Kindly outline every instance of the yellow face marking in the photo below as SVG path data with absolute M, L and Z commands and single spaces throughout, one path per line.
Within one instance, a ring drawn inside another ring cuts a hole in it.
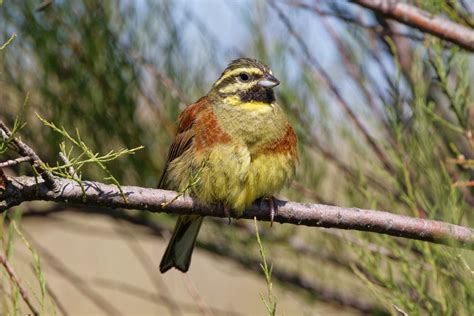
M 237 106 L 245 110 L 250 111 L 261 111 L 272 110 L 273 106 L 273 104 L 257 101 L 242 102 L 239 96 L 231 96 L 224 98 L 224 102 L 233 106 Z
M 238 106 L 242 104 L 242 103 L 239 96 L 233 95 L 234 96 L 230 96 L 223 99 L 224 102 L 231 105 L 236 106 Z
M 246 102 L 241 104 L 240 107 L 248 111 L 253 111 L 264 112 L 272 110 L 273 106 L 273 105 L 268 103 L 257 101 L 253 101 L 249 102 Z
M 224 72 L 219 80 L 215 82 L 214 86 L 218 86 L 224 79 L 234 76 L 243 72 L 251 74 L 259 75 L 263 75 L 263 73 L 261 69 L 254 67 L 242 67 L 226 72 Z

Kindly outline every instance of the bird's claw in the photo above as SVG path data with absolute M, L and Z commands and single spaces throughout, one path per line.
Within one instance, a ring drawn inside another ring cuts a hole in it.
M 232 224 L 231 223 L 231 217 L 230 213 L 229 208 L 227 205 L 223 204 L 222 206 L 223 206 L 224 213 L 225 215 L 228 219 L 228 225 Z
M 276 208 L 274 199 L 276 199 L 272 196 L 266 196 L 268 197 L 263 197 L 260 201 L 260 209 L 262 209 L 262 203 L 265 201 L 267 201 L 270 211 L 270 224 L 271 228 L 273 226 L 274 218 L 277 212 L 277 208 Z

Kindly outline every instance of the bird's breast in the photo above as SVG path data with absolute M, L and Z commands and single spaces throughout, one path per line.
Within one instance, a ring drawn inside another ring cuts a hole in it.
M 285 132 L 285 128 L 288 122 L 286 117 L 279 105 L 275 103 L 271 104 L 256 104 L 255 102 L 250 105 L 243 104 L 237 105 L 232 105 L 226 104 L 218 106 L 214 110 L 219 126 L 233 138 L 241 141 L 247 145 L 252 154 L 261 147 L 271 143 L 283 136 Z
M 200 166 L 199 181 L 192 190 L 194 195 L 201 201 L 207 203 L 223 202 L 232 209 L 241 212 L 259 197 L 275 194 L 293 177 L 295 169 L 295 160 L 290 152 L 262 152 L 253 158 L 248 147 L 242 143 L 228 143 L 215 146 L 206 153 L 202 152 L 195 156 L 194 165 Z

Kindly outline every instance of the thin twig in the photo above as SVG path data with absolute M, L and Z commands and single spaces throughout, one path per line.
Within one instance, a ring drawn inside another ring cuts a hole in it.
M 69 165 L 68 169 L 68 173 L 71 177 L 75 179 L 79 179 L 79 177 L 74 168 L 72 164 L 71 165 L 69 160 L 63 152 L 59 152 L 59 157 L 61 160 L 65 165 Z
M 36 9 L 37 12 L 40 12 L 44 10 L 50 6 L 50 5 L 54 3 L 52 2 L 55 0 L 45 0 L 37 6 Z
M 63 316 L 69 316 L 69 314 L 57 295 L 52 289 L 47 282 L 45 285 L 47 292 L 56 306 L 59 310 Z M 32 267 L 33 269 L 34 271 L 34 267 Z
M 0 262 L 3 266 L 7 272 L 10 278 L 18 288 L 21 296 L 23 300 L 26 304 L 34 316 L 39 315 L 39 313 L 34 306 L 30 300 L 26 290 L 16 273 L 13 267 L 9 262 L 5 255 L 6 254 L 0 253 Z
M 473 187 L 474 185 L 474 181 L 470 180 L 472 181 L 458 181 L 454 183 L 453 182 L 453 187 Z
M 27 156 L 23 157 L 21 157 L 3 162 L 0 163 L 0 168 L 4 168 L 14 166 L 23 162 L 27 162 L 32 160 L 32 158 Z
M 188 274 L 183 274 L 182 276 L 187 289 L 192 298 L 198 307 L 202 315 L 207 316 L 213 316 L 214 314 L 210 308 L 200 295 L 194 283 L 191 279 Z
M 267 309 L 269 315 L 275 316 L 276 312 L 276 305 L 277 307 L 276 299 L 273 293 L 273 284 L 271 278 L 273 268 L 273 264 L 268 265 L 265 253 L 261 239 L 259 234 L 257 220 L 254 216 L 254 224 L 255 232 L 257 243 L 259 247 L 259 252 L 261 259 L 260 267 L 264 275 L 267 286 L 267 300 L 261 294 L 261 298 L 265 305 Z
M 53 190 L 57 189 L 56 188 L 55 183 L 55 178 L 52 173 L 42 167 L 45 165 L 33 149 L 16 137 L 12 138 L 12 143 L 15 147 L 17 151 L 20 155 L 30 157 L 34 167 L 37 167 L 40 171 L 41 176 L 44 180 L 46 185 Z M 0 132 L 1 130 L 0 136 L 6 140 L 12 135 L 8 127 L 0 120 Z
M 356 17 L 346 13 L 344 14 L 339 12 L 323 10 L 318 7 L 318 6 L 293 0 L 282 1 L 286 5 L 290 6 L 311 12 L 318 14 L 319 16 L 326 17 L 334 18 L 352 25 L 358 26 L 370 32 L 378 34 L 383 34 L 387 31 L 379 24 L 369 24 L 365 23 Z M 423 38 L 415 34 L 404 32 L 398 32 L 394 34 L 401 37 L 405 37 L 415 41 L 422 41 Z

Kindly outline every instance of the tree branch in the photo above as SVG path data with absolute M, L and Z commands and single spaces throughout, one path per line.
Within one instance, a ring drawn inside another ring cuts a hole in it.
M 48 188 L 44 181 L 33 177 L 8 177 L 3 180 L 5 189 L 0 192 L 0 212 L 27 201 L 39 200 L 115 208 L 133 209 L 145 211 L 181 214 L 198 214 L 203 216 L 226 217 L 225 213 L 222 209 L 215 207 L 208 207 L 200 205 L 190 197 L 176 197 L 177 192 L 131 186 L 124 186 L 120 188 L 129 201 L 124 201 L 123 196 L 117 186 L 91 181 L 83 181 L 80 185 L 77 181 L 57 178 L 56 183 L 58 189 L 54 191 Z M 278 209 L 275 222 L 319 227 L 348 229 L 378 233 L 458 247 L 474 249 L 474 230 L 470 228 L 433 220 L 426 220 L 379 211 L 348 208 L 318 204 L 306 204 L 280 200 L 276 202 Z M 255 203 L 239 217 L 250 219 L 256 216 L 259 220 L 270 221 L 270 211 L 264 202 L 260 208 L 259 203 Z M 164 203 L 175 200 L 165 207 Z M 83 195 L 81 184 L 84 189 Z
M 28 162 L 32 160 L 32 158 L 28 156 L 24 156 L 26 157 L 21 157 L 3 162 L 0 162 L 0 169 L 3 168 L 14 166 L 23 162 Z
M 392 0 L 388 1 L 376 0 L 351 0 L 352 2 L 369 9 L 388 18 L 394 19 L 399 22 L 416 28 L 423 32 L 426 32 L 458 45 L 470 51 L 474 51 L 474 31 L 467 28 L 461 25 L 439 16 L 433 16 L 430 13 L 407 4 Z

